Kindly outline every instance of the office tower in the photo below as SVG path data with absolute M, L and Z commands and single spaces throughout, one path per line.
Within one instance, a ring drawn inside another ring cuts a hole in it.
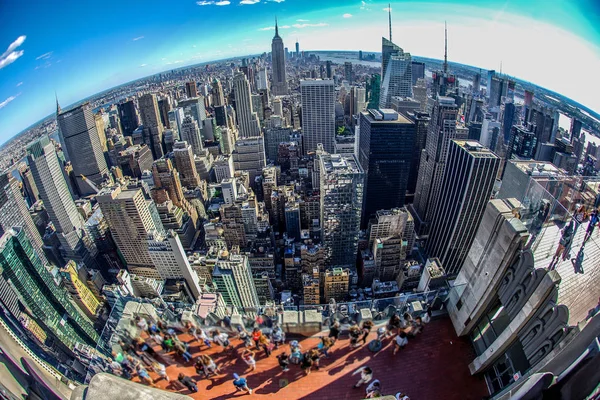
M 77 265 L 74 261 L 70 260 L 64 267 L 60 269 L 60 273 L 64 287 L 71 295 L 78 307 L 91 319 L 95 319 L 101 304 L 92 292 L 87 286 L 85 282 L 80 279 L 79 274 L 88 275 L 85 270 L 80 271 Z
M 368 249 L 372 251 L 373 258 L 375 266 L 373 277 L 382 282 L 396 280 L 402 271 L 403 264 L 414 243 L 413 237 L 412 226 L 408 223 L 411 217 L 406 208 L 396 208 L 389 210 L 378 210 L 373 218 L 369 223 L 369 240 Z
M 323 153 L 319 155 L 321 223 L 322 239 L 327 252 L 327 266 L 354 266 L 356 261 L 358 245 L 365 174 L 355 155 L 343 155 Z
M 183 208 L 186 202 L 183 191 L 178 171 L 174 168 L 170 159 L 161 158 L 153 163 L 152 174 L 154 182 L 154 188 L 151 192 L 155 202 L 159 204 L 167 200 L 171 200 L 176 205 Z M 162 195 L 158 195 L 158 189 L 164 189 L 169 198 L 161 198 Z
M 347 298 L 350 284 L 350 270 L 347 268 L 333 268 L 325 271 L 323 278 L 324 278 L 324 299 L 327 304 L 333 299 L 337 301 L 342 301 Z
M 197 85 L 195 81 L 190 81 L 185 83 L 185 88 L 186 94 L 188 98 L 193 98 L 198 97 Z
M 412 86 L 416 86 L 418 79 L 425 79 L 425 63 L 422 62 L 412 61 L 411 62 L 412 85 Z
M 278 26 L 276 21 L 275 30 L 275 35 L 272 41 L 272 92 L 274 96 L 285 95 L 288 93 L 285 66 L 285 55 L 283 41 L 278 32 Z
M 474 76 L 473 80 L 473 84 L 472 93 L 477 94 L 479 94 L 480 91 L 481 79 L 482 78 L 481 73 L 476 73 Z
M 431 221 L 431 216 L 436 206 L 436 201 L 439 194 L 445 166 L 449 140 L 455 139 L 466 139 L 468 135 L 456 130 L 456 122 L 458 110 L 454 99 L 448 97 L 438 96 L 434 104 L 428 130 L 425 150 L 422 151 L 414 203 L 411 207 L 416 211 L 414 215 L 418 236 L 426 236 L 428 232 L 428 225 Z
M 259 136 L 260 134 L 260 125 L 257 114 L 254 112 L 251 100 L 251 93 L 249 84 L 246 77 L 243 73 L 239 72 L 234 77 L 233 81 L 235 98 L 236 112 L 239 130 L 239 137 L 244 138 Z
M 502 125 L 502 133 L 503 131 L 502 140 L 502 144 L 507 145 L 510 139 L 511 131 L 512 126 L 518 122 L 518 119 L 515 110 L 515 105 L 511 102 L 507 102 L 504 106 L 503 120 Z
M 353 76 L 352 63 L 350 62 L 345 62 L 344 65 L 344 74 L 345 80 L 346 80 L 351 83 L 353 80 Z
M 225 106 L 226 104 L 225 103 L 223 89 L 220 80 L 217 78 L 215 78 L 212 83 L 212 91 L 211 89 L 213 107 Z
M 118 104 L 117 107 L 120 119 L 123 135 L 127 136 L 131 136 L 135 130 L 139 125 L 139 121 L 138 114 L 136 109 L 134 100 L 129 100 L 124 103 Z
M 331 79 L 333 78 L 332 69 L 332 62 L 329 60 L 327 60 L 326 63 L 326 77 L 327 79 Z
M 378 109 L 380 104 L 381 75 L 377 74 L 372 74 L 370 81 L 367 82 L 368 101 L 367 108 L 370 109 Z
M 224 179 L 229 179 L 233 177 L 234 171 L 233 158 L 228 155 L 219 155 L 214 159 L 213 164 L 213 170 L 215 182 L 219 183 Z
M 417 111 L 418 112 L 407 112 L 406 114 L 407 118 L 415 123 L 415 137 L 409 176 L 407 186 L 407 193 L 405 201 L 407 203 L 413 203 L 415 195 L 420 165 L 421 155 L 422 152 L 425 148 L 428 129 L 430 121 L 429 114 Z
M 356 114 L 366 110 L 366 89 L 364 88 L 359 87 L 355 87 L 353 88 L 354 92 L 354 113 Z
M 581 135 L 582 123 L 582 121 L 578 119 L 574 118 L 571 119 L 571 123 L 570 130 L 571 140 L 575 139 L 579 139 Z
M 142 188 L 135 187 L 129 188 L 117 185 L 102 189 L 96 198 L 109 226 L 114 240 L 127 265 L 130 272 L 141 276 L 158 279 L 160 276 L 149 253 L 147 242 L 148 234 L 155 230 L 161 232 L 163 228 L 156 207 L 151 199 L 145 196 Z
M 273 113 L 273 115 L 275 115 L 283 118 L 283 110 L 282 103 L 280 98 L 275 98 L 272 103 Z
M 299 44 L 298 39 L 295 44 L 295 52 L 296 58 L 299 58 L 300 56 Z
M 144 134 L 145 142 L 151 149 L 154 159 L 159 159 L 164 155 L 163 144 L 163 134 L 164 128 L 162 123 L 160 117 L 156 95 L 152 94 L 145 94 L 139 98 L 138 102 L 140 111 L 140 114 L 144 129 Z
M 261 68 L 256 76 L 256 80 L 257 80 L 256 84 L 258 92 L 259 91 L 263 91 L 268 94 L 268 79 L 267 72 L 266 68 Z
M 371 110 L 360 113 L 360 134 L 358 148 L 358 159 L 366 177 L 365 182 L 364 205 L 362 226 L 366 227 L 368 220 L 376 211 L 404 206 L 414 149 L 415 137 L 415 123 L 404 116 L 392 110 Z
M 169 111 L 168 114 L 169 127 L 174 132 L 174 136 L 178 141 L 181 136 L 181 129 L 183 121 L 185 117 L 184 113 L 182 108 L 176 108 Z
M 0 235 L 14 227 L 21 227 L 35 252 L 43 264 L 48 264 L 43 248 L 44 244 L 33 220 L 23 197 L 20 192 L 18 181 L 9 173 L 0 174 Z
M 181 184 L 184 186 L 194 188 L 200 184 L 200 179 L 196 169 L 192 147 L 185 141 L 179 141 L 174 143 L 173 154 L 176 168 L 180 175 Z
M 186 141 L 191 147 L 194 155 L 198 155 L 203 154 L 203 142 L 200 134 L 200 130 L 196 121 L 192 117 L 188 115 L 183 120 L 181 127 L 181 140 Z
M 257 136 L 255 137 L 244 138 L 238 139 L 235 143 L 235 148 L 232 154 L 233 162 L 235 171 L 247 171 L 249 174 L 250 182 L 254 183 L 256 177 L 262 173 L 262 169 L 266 166 L 266 161 L 264 143 L 264 136 Z
M 199 129 L 203 128 L 205 119 L 207 118 L 207 115 L 203 96 L 199 96 L 199 97 L 183 100 L 178 101 L 178 107 L 182 108 L 184 113 L 184 117 L 189 116 L 198 124 Z M 207 139 L 202 135 L 202 141 Z M 201 131 L 201 136 L 203 133 Z
M 447 274 L 451 276 L 458 274 L 472 244 L 487 203 L 490 199 L 499 166 L 500 160 L 496 155 L 476 141 L 451 140 L 449 145 L 446 166 L 439 198 L 433 211 L 430 234 L 427 244 L 427 252 L 429 256 L 439 258 Z
M 46 332 L 51 334 L 67 349 L 72 350 L 77 343 L 84 344 L 95 347 L 99 338 L 89 318 L 72 301 L 66 290 L 57 286 L 51 273 L 37 256 L 23 230 L 19 228 L 14 228 L 4 233 L 0 240 L 0 272 L 4 281 L 11 281 L 10 287 L 17 295 L 18 299 L 31 313 L 35 320 Z
M 29 167 L 25 167 L 20 169 L 19 173 L 20 173 L 22 183 L 23 183 L 24 194 L 27 201 L 27 205 L 30 206 L 36 203 L 39 199 L 39 192 L 37 188 Z
M 196 228 L 196 224 L 197 218 L 192 218 L 187 211 L 173 204 L 172 200 L 168 200 L 156 206 L 160 219 L 165 230 L 173 230 L 176 232 L 185 251 L 193 251 L 196 243 L 199 237 L 200 232 Z
M 67 111 L 63 111 L 57 115 L 57 122 L 64 152 L 71 163 L 80 193 L 85 194 L 90 194 L 95 193 L 94 189 L 88 186 L 83 178 L 88 179 L 97 185 L 100 186 L 108 175 L 108 170 L 100 141 L 99 133 L 96 126 L 95 118 L 89 103 L 84 103 L 83 105 Z
M 304 150 L 306 153 L 317 150 L 317 144 L 322 144 L 325 151 L 332 154 L 334 150 L 335 124 L 335 92 L 333 80 L 301 80 L 302 126 L 304 141 Z
M 265 148 L 266 158 L 271 161 L 276 161 L 278 157 L 278 153 L 279 145 L 283 142 L 289 142 L 293 133 L 292 128 L 288 127 L 287 128 L 281 127 L 273 127 L 265 130 L 264 138 L 265 144 Z
M 386 38 L 382 38 L 382 67 L 380 97 L 379 108 L 391 108 L 391 101 L 392 97 L 402 97 L 404 98 L 412 96 L 412 61 L 410 53 L 405 53 L 403 49 L 396 45 Z
M 55 229 L 61 245 L 61 253 L 66 260 L 71 259 L 77 262 L 83 262 L 89 269 L 96 269 L 94 258 L 96 254 L 95 247 L 84 230 L 84 222 L 75 205 L 63 173 L 54 145 L 47 136 L 43 136 L 29 145 L 27 149 L 28 155 L 28 163 L 46 210 Z
M 285 203 L 285 207 L 284 211 L 285 219 L 286 232 L 289 239 L 294 239 L 296 242 L 301 240 L 300 228 L 301 230 L 301 221 L 299 203 L 296 199 L 288 199 Z
M 148 234 L 148 247 L 150 256 L 159 274 L 162 279 L 185 279 L 188 287 L 191 292 L 194 299 L 199 299 L 201 292 L 198 276 L 192 269 L 190 265 L 184 249 L 180 240 L 177 234 L 173 229 L 166 232 L 161 232 L 153 231 Z
M 260 305 L 257 294 L 247 256 L 243 255 L 229 255 L 228 259 L 221 259 L 217 260 L 212 276 L 217 290 L 223 297 L 225 304 L 230 306 L 254 308 Z
M 521 159 L 533 159 L 538 145 L 538 139 L 534 130 L 535 129 L 533 125 L 526 127 L 519 125 L 512 126 L 505 159 L 507 161 L 518 156 Z
M 158 106 L 160 117 L 161 122 L 164 128 L 167 129 L 173 129 L 170 124 L 169 117 L 169 113 L 172 109 L 171 102 L 169 97 L 168 97 L 158 100 Z

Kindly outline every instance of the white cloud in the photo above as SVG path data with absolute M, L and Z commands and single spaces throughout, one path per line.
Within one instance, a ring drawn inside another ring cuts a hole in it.
M 36 60 L 45 59 L 43 60 L 48 59 L 52 56 L 53 52 L 52 51 L 45 53 L 37 57 L 36 56 Z
M 24 82 L 20 82 L 18 83 L 17 83 L 16 87 L 18 87 L 22 85 L 23 83 Z
M 390 7 L 386 7 L 382 9 L 383 11 L 388 12 L 392 11 L 394 10 Z
M 260 3 L 260 0 L 241 0 L 239 4 L 244 5 L 251 5 L 255 4 Z
M 288 29 L 292 28 L 301 29 L 309 27 L 322 27 L 330 25 L 326 23 L 313 23 L 315 24 L 307 23 L 295 23 L 297 24 L 289 25 L 284 25 L 277 27 L 280 29 Z M 259 31 L 268 31 L 275 30 L 275 26 L 270 26 L 268 27 L 260 28 Z
M 214 1 L 197 1 L 196 3 L 197 5 L 202 6 L 213 5 L 214 3 Z
M 360 9 L 363 10 L 371 11 L 369 10 L 371 9 L 367 7 L 367 3 L 365 1 L 361 1 L 361 5 Z
M 5 101 L 0 102 L 0 109 L 4 108 L 6 106 L 11 102 L 17 98 L 21 93 L 18 93 L 17 95 L 11 96 L 4 100 Z
M 148 65 L 145 63 L 143 64 L 141 64 L 140 67 L 144 67 Z
M 7 50 L 0 56 L 0 69 L 4 68 L 15 61 L 23 55 L 25 51 L 21 50 L 16 51 L 17 48 L 22 45 L 26 38 L 26 35 L 20 36 L 8 46 Z
M 295 21 L 300 22 L 309 22 L 309 20 L 305 19 L 298 19 Z
M 223 6 L 230 5 L 231 3 L 230 1 L 226 0 L 221 0 L 223 1 L 218 1 L 214 3 L 215 5 L 219 6 Z
M 352 14 L 346 13 L 344 15 L 343 13 L 343 18 L 352 18 Z
M 143 37 L 145 36 L 140 36 L 132 39 L 133 41 L 137 41 L 145 38 Z
M 285 1 L 286 0 L 270 0 L 277 3 L 281 3 Z

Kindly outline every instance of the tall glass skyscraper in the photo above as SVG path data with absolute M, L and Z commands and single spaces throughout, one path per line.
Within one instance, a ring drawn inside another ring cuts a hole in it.
M 412 96 L 412 59 L 410 53 L 405 53 L 403 49 L 396 45 L 386 38 L 382 38 L 382 76 L 380 96 L 380 108 L 391 108 L 391 98 L 396 96 L 405 98 Z
M 278 32 L 278 26 L 276 21 L 275 30 L 275 35 L 272 41 L 272 92 L 274 96 L 282 95 L 286 95 L 288 91 L 287 86 L 285 67 L 285 54 L 283 41 Z
M 317 144 L 322 144 L 325 151 L 329 153 L 334 153 L 335 119 L 335 94 L 334 81 L 330 79 L 326 80 L 319 80 L 303 80 L 300 82 L 302 109 L 302 124 L 304 147 L 306 153 L 317 150 Z
M 90 320 L 79 307 L 75 305 L 65 289 L 57 286 L 52 275 L 37 256 L 23 229 L 17 227 L 6 232 L 0 239 L 0 269 L 2 276 L 10 285 L 23 303 L 31 312 L 37 323 L 57 338 L 67 349 L 73 349 L 76 343 L 80 343 L 95 346 L 99 338 Z

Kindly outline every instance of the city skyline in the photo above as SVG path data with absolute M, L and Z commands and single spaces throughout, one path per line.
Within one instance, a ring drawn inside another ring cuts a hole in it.
M 230 57 L 267 52 L 274 33 L 274 19 L 278 17 L 280 32 L 285 46 L 293 51 L 296 38 L 300 43 L 300 49 L 321 50 L 325 49 L 378 51 L 381 36 L 387 36 L 387 3 L 378 1 L 348 2 L 332 1 L 325 7 L 314 1 L 274 0 L 237 0 L 233 1 L 202 1 L 173 5 L 158 13 L 154 12 L 160 3 L 119 5 L 119 14 L 136 13 L 135 21 L 106 31 L 106 13 L 88 13 L 88 18 L 77 18 L 88 11 L 75 4 L 59 8 L 41 3 L 34 7 L 12 4 L 4 12 L 7 22 L 0 31 L 0 44 L 4 51 L 0 60 L 0 139 L 2 143 L 53 111 L 55 90 L 63 104 L 70 104 L 112 87 L 162 71 Z M 392 2 L 394 41 L 411 54 L 440 59 L 443 54 L 443 20 L 449 20 L 449 60 L 483 68 L 499 69 L 501 62 L 504 72 L 560 93 L 595 110 L 600 110 L 599 100 L 586 87 L 586 81 L 600 65 L 600 31 L 592 22 L 597 19 L 600 8 L 591 1 L 545 3 L 534 1 L 519 5 L 494 1 L 475 3 L 469 0 L 456 0 L 449 4 L 430 5 L 406 2 Z M 573 66 L 572 57 L 556 57 L 556 47 L 577 55 L 577 74 L 567 74 Z M 177 27 L 163 23 L 168 20 L 177 21 Z M 543 5 L 544 15 L 533 17 Z M 471 45 L 474 36 L 481 39 Z M 570 79 L 555 79 L 567 75 Z M 521 40 L 524 46 L 515 46 Z M 223 17 L 229 22 L 222 25 Z

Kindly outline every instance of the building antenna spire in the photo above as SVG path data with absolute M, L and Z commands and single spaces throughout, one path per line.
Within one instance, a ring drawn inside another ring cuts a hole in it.
M 55 95 L 57 111 L 57 117 L 61 112 L 62 111 L 60 106 L 59 103 L 56 91 L 55 90 Z
M 392 41 L 392 19 L 391 14 L 392 8 L 391 10 L 391 5 L 392 4 L 388 3 L 389 21 L 389 39 L 391 43 Z
M 279 36 L 278 33 L 278 27 L 277 16 L 275 19 L 275 35 L 276 37 Z
M 446 75 L 448 66 L 447 61 L 447 24 L 445 20 L 445 42 L 444 61 L 444 72 Z

